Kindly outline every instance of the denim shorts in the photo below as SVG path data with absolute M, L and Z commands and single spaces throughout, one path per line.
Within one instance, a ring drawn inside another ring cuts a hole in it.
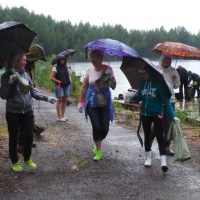
M 60 89 L 58 89 L 58 85 L 56 83 L 54 88 L 55 90 L 55 95 L 57 98 L 67 96 L 69 96 L 70 88 L 71 86 L 70 85 L 66 87 L 60 87 Z

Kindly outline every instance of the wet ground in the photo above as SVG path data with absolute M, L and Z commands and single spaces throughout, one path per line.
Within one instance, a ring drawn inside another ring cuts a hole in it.
M 103 199 L 110 200 L 116 199 L 117 200 L 131 199 L 136 200 L 200 200 L 200 148 L 199 137 L 187 137 L 187 143 L 191 153 L 192 159 L 182 163 L 174 161 L 173 157 L 167 157 L 169 171 L 164 175 L 160 168 L 160 160 L 158 152 L 157 143 L 153 143 L 153 166 L 150 168 L 144 168 L 144 149 L 142 149 L 136 135 L 138 120 L 133 127 L 119 125 L 115 122 L 111 124 L 109 134 L 103 144 L 104 159 L 100 162 L 94 162 L 92 152 L 94 145 L 92 140 L 91 127 L 90 123 L 85 121 L 84 114 L 79 113 L 75 104 L 67 107 L 68 122 L 58 122 L 56 116 L 55 105 L 43 102 L 34 101 L 34 108 L 37 121 L 45 125 L 44 118 L 48 124 L 47 128 L 40 137 L 35 138 L 35 142 L 38 147 L 33 149 L 32 158 L 38 165 L 38 169 L 32 172 L 27 169 L 21 173 L 17 173 L 10 170 L 10 162 L 8 156 L 7 134 L 5 129 L 1 129 L 0 138 L 0 199 L 5 200 L 16 199 L 35 200 L 77 200 L 81 199 L 88 200 L 99 200 Z M 0 99 L 0 122 L 1 126 L 5 124 L 5 102 Z M 23 160 L 21 156 L 20 161 L 23 165 Z M 48 93 L 52 96 L 54 94 Z

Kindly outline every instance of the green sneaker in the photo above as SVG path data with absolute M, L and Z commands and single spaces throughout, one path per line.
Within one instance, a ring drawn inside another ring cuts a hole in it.
M 17 162 L 13 164 L 11 164 L 11 169 L 16 172 L 22 172 L 23 170 L 23 169 L 20 164 L 21 163 Z
M 96 156 L 98 150 L 97 149 L 96 145 L 93 150 L 93 152 Z
M 36 169 L 37 167 L 38 166 L 34 163 L 33 162 L 30 158 L 28 161 L 25 161 L 25 165 L 31 169 Z
M 102 151 L 100 151 L 96 150 L 96 154 L 93 159 L 95 161 L 99 161 L 103 158 L 103 154 Z

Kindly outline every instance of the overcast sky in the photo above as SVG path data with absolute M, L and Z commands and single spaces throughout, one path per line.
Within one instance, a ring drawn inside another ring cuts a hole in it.
M 43 14 L 46 16 L 50 15 L 54 20 L 59 21 L 63 20 L 70 21 L 74 25 L 82 21 L 83 23 L 88 22 L 93 25 L 101 26 L 103 23 L 112 25 L 121 24 L 125 28 L 129 30 L 131 29 L 142 30 L 149 30 L 162 27 L 163 26 L 168 32 L 170 28 L 174 28 L 178 26 L 182 26 L 186 28 L 190 33 L 197 34 L 200 30 L 200 18 L 199 14 L 200 4 L 200 0 L 192 0 L 188 1 L 180 0 L 167 0 L 169 1 L 161 0 L 100 0 L 96 1 L 92 0 L 49 0 L 51 1 L 43 0 L 0 0 L 0 4 L 4 9 L 7 5 L 9 8 L 13 7 L 18 7 L 22 6 L 31 12 L 33 11 L 37 14 Z

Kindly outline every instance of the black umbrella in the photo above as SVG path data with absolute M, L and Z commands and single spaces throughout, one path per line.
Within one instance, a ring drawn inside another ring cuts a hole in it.
M 28 52 L 30 46 L 34 38 L 37 34 L 34 32 L 24 24 L 22 22 L 8 21 L 1 24 L 0 25 L 0 59 L 2 63 L 3 63 L 8 60 L 11 54 L 15 52 L 21 51 Z
M 142 119 L 140 114 L 139 124 L 137 132 L 137 136 L 139 140 L 142 147 L 143 149 L 143 141 L 141 136 L 139 132 L 140 132 L 140 130 Z
M 124 73 L 133 89 L 138 89 L 139 83 L 140 85 L 141 80 L 143 80 L 142 74 L 138 71 L 141 69 L 145 68 L 149 69 L 153 74 L 154 72 L 154 77 L 162 83 L 163 83 L 165 89 L 169 98 L 171 97 L 171 92 L 168 85 L 165 80 L 160 69 L 153 64 L 149 59 L 140 57 L 131 57 L 125 56 L 124 58 L 123 56 L 123 61 L 121 66 L 120 68 L 123 72 Z
M 52 65 L 56 64 L 59 59 L 62 58 L 62 54 L 64 57 L 67 56 L 69 53 L 71 57 L 73 55 L 77 52 L 77 51 L 73 49 L 69 49 L 67 50 L 66 50 L 62 52 L 57 55 L 56 56 L 52 61 Z

